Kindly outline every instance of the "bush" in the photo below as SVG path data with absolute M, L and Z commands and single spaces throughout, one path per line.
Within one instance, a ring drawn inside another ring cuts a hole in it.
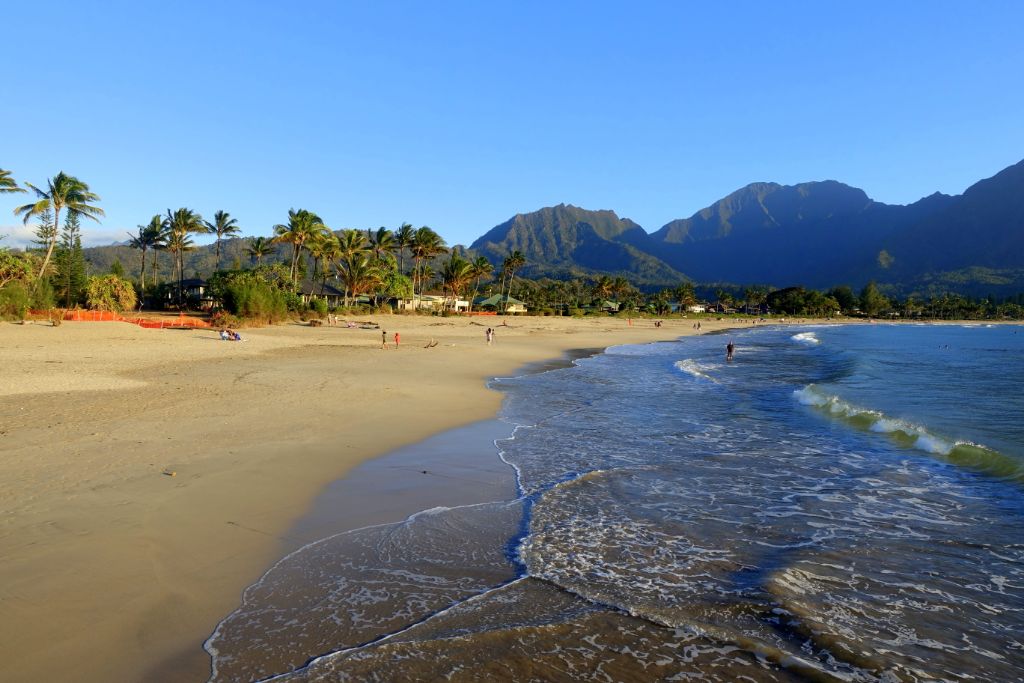
M 239 327 L 242 321 L 235 316 L 223 310 L 219 310 L 210 317 L 209 324 L 214 328 L 230 328 Z
M 313 299 L 310 304 L 310 308 L 317 314 L 321 317 L 327 316 L 328 311 L 328 306 L 326 301 L 322 299 Z
M 224 307 L 229 313 L 242 318 L 264 320 L 271 323 L 286 319 L 289 313 L 288 294 L 274 286 L 254 277 L 240 277 L 224 285 L 223 293 Z
M 28 291 L 22 283 L 18 282 L 11 282 L 0 289 L 0 317 L 7 319 L 16 319 L 20 320 L 24 318 L 29 308 L 30 296 Z
M 86 300 L 89 309 L 120 312 L 134 308 L 137 302 L 134 285 L 130 281 L 113 274 L 102 276 L 95 276 L 88 278 L 86 285 Z
M 55 306 L 54 288 L 48 279 L 42 279 L 37 281 L 36 289 L 31 293 L 30 304 L 30 308 L 37 310 L 49 310 Z

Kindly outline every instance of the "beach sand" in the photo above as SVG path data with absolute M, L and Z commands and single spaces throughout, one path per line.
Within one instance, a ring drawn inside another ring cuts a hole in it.
M 126 323 L 0 324 L 0 678 L 6 681 L 67 681 L 206 680 L 209 662 L 200 646 L 218 622 L 238 605 L 241 592 L 287 551 L 327 533 L 363 524 L 396 521 L 420 504 L 414 473 L 379 470 L 379 485 L 401 492 L 404 506 L 383 504 L 333 528 L 294 530 L 319 494 L 357 464 L 442 431 L 495 416 L 502 395 L 485 387 L 487 379 L 574 349 L 671 339 L 693 333 L 691 320 L 670 320 L 657 329 L 649 319 L 510 317 L 506 328 L 494 317 L 361 316 L 403 339 L 401 349 L 380 350 L 380 330 L 288 325 L 242 331 L 244 343 L 220 342 L 215 331 L 150 330 Z M 735 322 L 703 321 L 705 333 Z M 487 347 L 483 330 L 496 325 L 495 343 Z M 398 476 L 408 477 L 408 485 L 395 485 Z

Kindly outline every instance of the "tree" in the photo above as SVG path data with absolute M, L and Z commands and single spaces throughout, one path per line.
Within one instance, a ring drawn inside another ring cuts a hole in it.
M 0 193 L 17 193 L 26 192 L 26 190 L 18 186 L 16 182 L 11 176 L 11 172 L 0 168 Z
M 347 307 L 350 293 L 354 297 L 369 291 L 381 281 L 381 273 L 377 266 L 369 260 L 364 252 L 360 252 L 342 261 L 339 267 L 339 274 L 345 286 L 345 303 Z
M 167 228 L 170 234 L 167 240 L 167 248 L 176 258 L 178 274 L 178 303 L 180 307 L 183 303 L 183 263 L 184 253 L 195 248 L 190 236 L 194 234 L 202 234 L 207 232 L 207 227 L 200 214 L 184 207 L 174 211 L 167 210 Z
M 226 212 L 222 210 L 217 210 L 214 215 L 214 222 L 207 221 L 204 223 L 208 232 L 216 235 L 215 247 L 216 251 L 217 270 L 221 270 L 221 242 L 223 238 L 236 236 L 241 233 L 241 228 L 237 224 L 237 220 L 233 218 Z
M 328 230 L 321 219 L 316 214 L 304 209 L 295 210 L 291 209 L 288 213 L 288 223 L 275 225 L 274 230 L 275 234 L 274 241 L 292 244 L 292 253 L 290 271 L 290 278 L 293 288 L 297 282 L 298 266 L 302 251 L 308 241 Z
M 605 275 L 601 275 L 595 282 L 592 288 L 593 296 L 598 299 L 606 299 L 610 297 L 613 290 L 613 282 L 611 278 Z
M 869 316 L 875 316 L 889 307 L 889 302 L 879 291 L 874 281 L 870 281 L 863 289 L 860 296 L 860 300 L 861 310 Z
M 482 278 L 490 276 L 493 271 L 493 266 L 487 258 L 483 256 L 479 256 L 471 262 L 470 277 L 474 278 L 475 282 L 472 296 L 470 297 L 469 310 L 472 311 L 473 301 L 478 295 L 480 282 Z
M 685 312 L 687 308 L 697 302 L 694 286 L 692 282 L 682 282 L 674 289 L 673 293 L 680 306 L 681 312 Z
M 86 283 L 86 267 L 81 244 L 80 223 L 78 216 L 72 213 L 67 213 L 65 220 L 65 224 L 61 234 L 61 240 L 54 259 L 56 267 L 56 275 L 54 279 L 56 299 L 63 301 L 65 308 L 69 308 L 78 303 L 82 296 Z
M 444 252 L 446 248 L 444 241 L 437 233 L 427 226 L 423 226 L 415 231 L 410 249 L 414 260 L 413 281 L 413 307 L 415 311 L 415 300 L 418 284 L 421 291 L 423 281 L 428 279 L 426 271 L 423 265 L 425 260 L 430 259 Z
M 458 295 L 463 292 L 472 279 L 473 268 L 472 263 L 459 256 L 453 248 L 450 258 L 445 264 L 442 270 L 441 279 L 443 287 L 451 292 L 453 300 L 453 308 L 457 308 Z
M 14 214 L 22 216 L 25 225 L 32 218 L 43 214 L 48 211 L 52 211 L 54 228 L 49 236 L 45 257 L 40 268 L 40 280 L 49 263 L 56 245 L 57 233 L 56 227 L 60 221 L 60 215 L 63 210 L 100 222 L 98 217 L 104 215 L 103 210 L 93 204 L 101 199 L 90 190 L 88 185 L 75 177 L 59 172 L 54 178 L 48 179 L 46 189 L 41 189 L 29 183 L 25 183 L 37 196 L 36 202 L 20 206 L 14 209 Z
M 247 249 L 247 253 L 254 262 L 257 268 L 262 264 L 262 258 L 271 254 L 274 252 L 274 245 L 272 240 L 261 236 L 252 239 Z
M 141 253 L 140 278 L 140 290 L 145 293 L 146 283 L 146 253 L 150 250 L 156 250 L 165 245 L 168 235 L 167 223 L 163 216 L 159 214 L 153 216 L 148 224 L 137 226 L 138 234 L 133 236 L 129 233 L 130 239 L 129 243 L 132 248 L 139 249 Z
M 94 276 L 89 278 L 86 285 L 86 301 L 90 309 L 112 311 L 123 311 L 133 309 L 137 301 L 134 288 L 130 281 L 113 274 L 102 276 Z
M 374 231 L 367 228 L 367 240 L 375 255 L 376 260 L 379 261 L 383 258 L 383 254 L 394 251 L 396 243 L 394 233 L 385 227 L 381 227 Z
M 853 311 L 858 305 L 858 298 L 849 286 L 844 285 L 830 289 L 826 294 L 836 300 L 840 307 L 841 311 L 848 313 Z
M 508 271 L 509 275 L 509 279 L 508 294 L 502 304 L 503 311 L 507 309 L 507 297 L 511 295 L 515 272 L 526 264 L 525 256 L 519 250 L 513 250 L 505 259 L 503 265 L 503 269 Z
M 406 250 L 412 247 L 415 236 L 415 231 L 410 223 L 403 223 L 396 231 L 394 235 L 394 248 L 399 260 L 399 272 L 404 275 L 404 255 Z

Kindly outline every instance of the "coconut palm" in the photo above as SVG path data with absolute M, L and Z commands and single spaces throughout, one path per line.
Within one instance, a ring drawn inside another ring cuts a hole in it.
M 162 215 L 158 214 L 153 216 L 148 225 L 138 225 L 138 235 L 129 234 L 131 247 L 141 250 L 140 285 L 141 290 L 145 293 L 146 281 L 146 254 L 148 250 L 155 250 L 164 244 L 168 235 L 167 223 Z
M 422 284 L 426 279 L 422 267 L 424 261 L 432 258 L 444 252 L 446 248 L 444 241 L 437 233 L 427 226 L 423 226 L 415 231 L 412 243 L 410 247 L 414 261 L 413 280 L 413 291 L 414 311 L 417 283 Z
M 168 208 L 166 219 L 168 235 L 167 242 L 167 250 L 171 252 L 175 260 L 178 273 L 178 302 L 179 306 L 183 304 L 183 260 L 185 252 L 194 250 L 194 246 L 190 236 L 194 234 L 205 234 L 208 229 L 200 214 L 190 209 L 183 207 L 173 211 Z
M 15 180 L 11 176 L 11 172 L 0 168 L 0 193 L 11 193 L 26 192 L 26 190 L 18 186 Z
M 214 213 L 214 222 L 207 221 L 204 223 L 208 232 L 216 235 L 215 249 L 216 249 L 217 270 L 221 269 L 221 242 L 223 238 L 236 236 L 241 233 L 241 228 L 237 224 L 237 220 L 229 216 L 231 215 L 221 209 Z
M 101 199 L 89 190 L 88 185 L 75 177 L 59 172 L 54 178 L 48 179 L 46 189 L 41 189 L 29 183 L 25 183 L 37 196 L 36 202 L 20 206 L 14 209 L 14 213 L 23 217 L 23 221 L 26 225 L 31 218 L 43 215 L 47 212 L 53 212 L 53 227 L 60 225 L 60 213 L 66 209 L 71 214 L 87 217 L 99 222 L 99 217 L 104 215 L 103 210 L 93 204 Z M 40 278 L 45 272 L 56 244 L 57 230 L 53 229 L 47 237 L 47 250 L 39 274 Z
M 404 255 L 406 250 L 411 247 L 415 236 L 415 231 L 410 223 L 404 223 L 394 232 L 394 248 L 399 260 L 399 273 L 404 275 Z
M 247 248 L 247 252 L 251 259 L 254 260 L 256 267 L 260 267 L 263 257 L 274 253 L 275 248 L 272 240 L 261 236 L 252 239 Z
M 473 277 L 473 264 L 458 255 L 453 248 L 450 259 L 444 265 L 441 275 L 442 287 L 451 291 L 454 305 L 458 300 L 459 295 L 464 291 Z
M 343 258 L 338 267 L 338 273 L 345 287 L 345 305 L 348 306 L 349 296 L 356 297 L 371 290 L 381 282 L 381 272 L 377 265 L 370 260 L 365 252 L 357 252 L 347 258 Z
M 479 256 L 471 262 L 471 269 L 470 276 L 475 282 L 472 296 L 469 303 L 469 310 L 472 311 L 473 300 L 477 297 L 479 291 L 479 287 L 481 279 L 490 275 L 493 271 L 493 266 L 489 260 L 483 256 Z
M 394 251 L 396 242 L 394 233 L 385 227 L 381 227 L 374 231 L 367 228 L 367 240 L 375 255 L 376 260 L 379 261 L 383 258 L 383 254 Z
M 290 280 L 294 288 L 296 281 L 299 261 L 302 251 L 308 241 L 323 233 L 327 228 L 319 216 L 305 209 L 294 210 L 289 211 L 289 219 L 287 224 L 279 224 L 274 226 L 275 237 L 273 241 L 292 244 L 292 253 L 290 271 Z
M 516 270 L 522 268 L 526 262 L 525 256 L 519 250 L 514 250 L 504 259 L 503 266 L 503 270 L 506 270 L 509 274 L 508 294 L 503 305 L 503 310 L 507 308 L 507 297 L 511 295 L 513 281 Z

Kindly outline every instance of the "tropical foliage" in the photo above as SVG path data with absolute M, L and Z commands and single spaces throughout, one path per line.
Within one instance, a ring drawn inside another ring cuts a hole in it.
M 126 279 L 113 274 L 102 276 L 89 277 L 85 288 L 87 305 L 90 309 L 119 312 L 133 309 L 136 305 L 137 299 L 134 287 L 130 281 Z

